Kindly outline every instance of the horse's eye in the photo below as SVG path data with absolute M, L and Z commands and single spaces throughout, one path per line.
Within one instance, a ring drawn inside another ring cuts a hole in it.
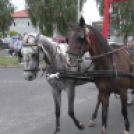
M 32 57 L 35 57 L 37 55 L 33 54 L 32 53 Z

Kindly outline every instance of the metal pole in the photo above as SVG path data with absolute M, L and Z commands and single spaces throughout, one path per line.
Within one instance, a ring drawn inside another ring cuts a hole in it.
M 109 0 L 105 0 L 105 11 L 104 15 L 103 28 L 102 33 L 103 37 L 107 39 L 107 30 L 108 26 L 109 14 Z
M 80 0 L 78 0 L 78 23 L 79 21 L 79 12 Z

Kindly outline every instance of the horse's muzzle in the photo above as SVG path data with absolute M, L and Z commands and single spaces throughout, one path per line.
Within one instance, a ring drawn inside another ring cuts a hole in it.
M 78 63 L 77 59 L 75 58 L 77 57 L 75 57 L 71 55 L 71 56 L 67 54 L 66 58 L 66 62 L 69 67 L 76 67 Z
M 24 71 L 24 79 L 28 81 L 31 81 L 35 79 L 37 75 L 35 71 Z

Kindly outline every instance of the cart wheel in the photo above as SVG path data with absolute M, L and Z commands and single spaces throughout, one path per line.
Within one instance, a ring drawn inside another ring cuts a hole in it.
M 128 106 L 132 105 L 133 101 L 133 98 L 132 89 L 128 89 L 127 94 L 127 104 Z

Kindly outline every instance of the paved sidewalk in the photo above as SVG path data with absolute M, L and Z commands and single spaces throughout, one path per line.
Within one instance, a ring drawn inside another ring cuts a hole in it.
M 22 67 L 23 67 L 23 63 L 22 65 L 18 65 L 14 66 L 10 65 L 9 66 L 5 65 L 1 66 L 3 65 L 0 65 L 0 68 L 11 68 L 15 67 L 13 68 L 17 67 L 15 68 Z

